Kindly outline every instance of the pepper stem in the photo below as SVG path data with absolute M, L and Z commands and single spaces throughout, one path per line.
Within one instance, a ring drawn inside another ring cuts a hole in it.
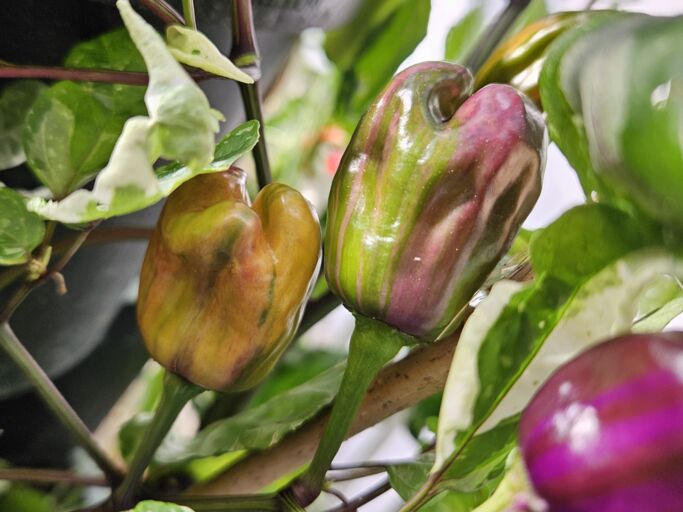
M 356 316 L 356 323 L 350 344 L 347 366 L 328 421 L 320 443 L 312 461 L 302 476 L 293 484 L 291 492 L 302 505 L 307 506 L 318 496 L 323 486 L 326 472 L 344 439 L 366 392 L 379 370 L 394 357 L 402 346 L 412 342 L 413 338 L 394 329 L 383 323 L 361 316 Z
M 169 431 L 178 415 L 186 404 L 190 400 L 202 391 L 201 388 L 170 372 L 165 372 L 161 397 L 153 418 L 148 426 L 140 443 L 135 452 L 125 477 L 121 485 L 114 494 L 114 500 L 115 504 L 125 510 L 131 507 L 141 483 L 142 476 L 157 449 Z

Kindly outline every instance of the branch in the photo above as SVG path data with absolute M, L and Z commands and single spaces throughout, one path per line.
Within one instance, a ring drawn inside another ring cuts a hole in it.
M 232 0 L 232 46 L 230 58 L 240 69 L 250 75 L 254 80 L 253 84 L 238 83 L 239 88 L 247 119 L 256 119 L 259 123 L 259 140 L 252 151 L 255 162 L 259 189 L 263 187 L 272 181 L 271 171 L 267 151 L 264 128 L 265 124 L 262 112 L 259 92 L 258 81 L 261 77 L 260 60 L 255 34 L 252 12 L 251 0 Z
M 29 78 L 55 80 L 65 80 L 108 83 L 145 86 L 149 83 L 149 75 L 145 72 L 121 71 L 106 69 L 95 69 L 37 66 L 2 64 L 0 68 L 0 78 Z M 191 77 L 197 82 L 213 78 L 222 78 L 210 73 L 199 70 L 187 70 Z
M 104 487 L 109 485 L 105 478 L 94 476 L 85 476 L 77 474 L 71 471 L 47 469 L 17 468 L 10 468 L 8 469 L 0 469 L 0 480 L 28 482 L 52 484 L 53 483 L 63 483 L 79 485 Z
M 400 411 L 418 403 L 443 389 L 458 338 L 458 333 L 442 341 L 427 345 L 414 351 L 402 360 L 383 369 L 375 380 L 364 400 L 347 436 L 350 437 Z M 278 445 L 265 452 L 252 454 L 211 482 L 196 486 L 189 491 L 195 494 L 240 494 L 257 492 L 279 478 L 305 465 L 312 459 L 329 416 L 329 408 L 324 414 L 288 436 Z
M 145 6 L 149 10 L 166 25 L 173 25 L 175 24 L 184 25 L 185 21 L 182 15 L 181 15 L 170 5 L 164 0 L 141 0 L 141 4 Z
M 325 512 L 355 512 L 360 507 L 377 498 L 391 489 L 391 485 L 388 479 L 385 479 L 384 481 L 348 502 L 348 503 L 340 505 Z
M 47 406 L 90 456 L 107 476 L 110 482 L 115 482 L 121 477 L 118 469 L 94 439 L 90 431 L 43 370 L 18 339 L 8 324 L 4 323 L 0 327 L 0 346 L 10 359 L 18 366 Z
M 509 0 L 508 5 L 500 15 L 484 32 L 482 36 L 477 42 L 465 61 L 465 65 L 475 74 L 497 46 L 502 40 L 519 15 L 524 11 L 529 4 L 531 0 Z

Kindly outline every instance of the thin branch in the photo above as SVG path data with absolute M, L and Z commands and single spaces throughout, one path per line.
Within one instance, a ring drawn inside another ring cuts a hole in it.
M 465 65 L 475 74 L 505 36 L 512 25 L 517 18 L 526 8 L 529 4 L 531 0 L 509 0 L 508 5 L 496 20 L 486 29 L 481 37 L 477 42 L 465 61 Z
M 341 502 L 343 506 L 348 506 L 351 504 L 350 503 L 346 496 L 340 491 L 336 489 L 332 488 L 324 488 L 321 492 L 328 494 L 337 498 Z
M 146 72 L 121 71 L 106 69 L 93 69 L 60 67 L 15 65 L 0 65 L 0 78 L 29 78 L 53 80 L 65 80 L 146 86 L 150 78 Z M 197 82 L 213 78 L 222 78 L 216 75 L 200 70 L 187 70 L 191 77 Z
M 77 474 L 71 471 L 48 469 L 18 468 L 0 469 L 0 480 L 51 484 L 56 483 L 63 483 L 77 485 L 105 487 L 109 485 L 106 479 L 102 477 L 92 476 L 85 476 Z
M 258 182 L 260 189 L 271 182 L 272 178 L 265 138 L 264 123 L 259 92 L 258 81 L 261 77 L 260 58 L 255 36 L 251 0 L 232 0 L 232 47 L 230 57 L 235 64 L 254 79 L 254 84 L 238 83 L 247 119 L 256 119 L 259 123 L 259 140 L 252 152 L 255 162 Z
M 19 340 L 6 322 L 0 326 L 0 346 L 3 350 L 21 370 L 48 407 L 73 436 L 107 476 L 112 483 L 120 479 L 120 473 L 117 467 L 112 463 L 107 455 L 95 441 L 90 431 L 43 370 Z
M 326 476 L 326 480 L 333 482 L 340 482 L 358 479 L 386 472 L 386 466 L 375 466 L 369 467 L 362 468 L 362 467 L 340 471 L 341 475 L 334 474 L 330 475 L 329 472 Z M 335 470 L 332 472 L 335 473 L 339 471 Z
M 100 229 L 93 231 L 82 246 L 87 246 L 128 241 L 147 241 L 151 236 L 153 232 L 153 228 L 141 227 L 115 227 Z M 10 267 L 0 274 L 0 289 L 7 287 L 24 274 L 26 273 L 26 265 Z M 53 255 L 59 255 L 64 253 L 74 242 L 77 238 L 78 234 L 61 239 L 53 245 Z
M 175 24 L 184 25 L 185 21 L 182 15 L 181 15 L 169 4 L 164 0 L 141 0 L 141 4 L 149 10 L 166 25 L 173 25 Z
M 87 239 L 83 245 L 86 246 L 120 242 L 129 241 L 148 241 L 152 234 L 155 228 L 129 226 L 131 227 L 121 227 L 105 228 L 94 231 Z M 55 254 L 61 254 L 73 243 L 77 236 L 73 236 L 66 239 L 62 240 L 55 244 L 54 249 Z
M 329 292 L 317 300 L 308 303 L 308 304 L 297 333 L 297 337 L 302 335 L 309 329 L 341 304 L 341 301 L 335 295 Z
M 392 489 L 391 488 L 391 484 L 387 478 L 383 482 L 372 488 L 362 494 L 351 500 L 347 503 L 328 510 L 325 512 L 355 512 L 360 507 L 366 504 Z

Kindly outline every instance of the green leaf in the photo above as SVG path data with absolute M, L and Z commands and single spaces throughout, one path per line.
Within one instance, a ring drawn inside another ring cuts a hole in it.
M 332 352 L 324 350 L 316 350 L 304 349 L 298 344 L 289 349 L 273 371 L 262 384 L 260 384 L 251 398 L 248 407 L 252 408 L 268 401 L 287 391 L 305 383 L 344 360 L 345 356 L 342 352 Z
M 28 113 L 23 129 L 23 141 L 29 165 L 39 181 L 48 187 L 57 198 L 61 198 L 91 180 L 107 162 L 128 117 L 144 114 L 144 87 L 113 84 L 59 82 L 43 90 Z M 144 62 L 125 30 L 117 30 L 76 46 L 71 50 L 66 60 L 66 66 L 134 71 L 144 70 Z
M 480 304 L 464 327 L 452 364 L 444 394 L 438 433 L 436 469 L 450 463 L 451 453 L 481 426 L 485 431 L 499 421 L 521 411 L 537 388 L 554 369 L 574 355 L 604 337 L 630 329 L 638 310 L 639 296 L 651 281 L 661 274 L 678 271 L 678 261 L 664 252 L 643 252 L 638 249 L 655 243 L 650 237 L 637 235 L 643 233 L 626 214 L 599 205 L 585 205 L 571 210 L 532 239 L 531 252 L 536 278 L 535 283 L 524 285 L 502 281 L 493 286 L 490 296 Z M 619 226 L 621 236 L 595 238 Z M 601 251 L 586 250 L 590 244 L 600 245 Z
M 426 34 L 431 2 L 424 0 L 384 0 L 378 4 L 374 1 L 366 2 L 351 22 L 341 28 L 329 33 L 326 48 L 330 57 L 344 73 L 337 109 L 338 114 L 342 120 L 354 125 L 370 103 L 389 81 L 402 61 L 410 55 Z
M 622 13 L 605 11 L 595 13 L 578 27 L 568 31 L 557 39 L 552 45 L 545 59 L 539 79 L 539 90 L 546 117 L 550 137 L 558 146 L 576 172 L 584 192 L 589 200 L 594 200 L 596 195 L 602 200 L 612 200 L 608 187 L 606 188 L 601 177 L 597 175 L 590 159 L 587 137 L 583 122 L 575 113 L 566 95 L 563 84 L 568 80 L 575 79 L 577 70 L 566 67 L 564 60 L 567 51 L 588 34 L 617 19 L 628 15 Z M 588 54 L 574 61 L 577 66 L 583 65 Z M 585 51 L 592 52 L 596 49 L 585 48 Z
M 311 418 L 334 399 L 344 370 L 344 364 L 335 366 L 309 381 L 278 395 L 263 403 L 226 419 L 217 421 L 208 426 L 200 432 L 185 446 L 181 448 L 175 446 L 163 445 L 156 454 L 157 462 L 163 464 L 174 464 L 193 459 L 214 456 L 240 450 L 264 450 L 279 442 L 285 435 L 294 430 Z
M 10 512 L 55 512 L 57 504 L 52 496 L 27 485 L 13 483 L 6 489 L 0 491 L 0 510 Z
M 481 5 L 478 5 L 471 10 L 456 24 L 449 30 L 446 40 L 445 53 L 445 60 L 456 62 L 462 62 L 474 45 L 484 26 L 484 12 Z
M 25 200 L 20 194 L 9 188 L 3 187 L 0 191 L 0 265 L 14 265 L 24 263 L 30 259 L 31 251 L 37 247 L 43 239 L 45 231 L 44 223 L 37 215 L 28 211 L 26 205 Z
M 148 118 L 136 117 L 127 122 L 123 133 L 117 142 L 109 164 L 99 173 L 92 191 L 82 189 L 72 193 L 62 201 L 49 201 L 36 197 L 31 199 L 28 204 L 29 209 L 43 217 L 66 223 L 82 223 L 127 214 L 149 206 L 167 196 L 180 185 L 196 175 L 224 170 L 242 155 L 251 150 L 258 140 L 258 121 L 250 121 L 239 126 L 226 135 L 216 148 L 217 159 L 212 163 L 200 169 L 174 164 L 162 167 L 156 173 L 150 165 L 148 153 L 148 137 L 153 124 Z
M 74 68 L 109 69 L 125 71 L 146 71 L 144 60 L 135 46 L 128 33 L 123 27 L 101 35 L 93 39 L 80 43 L 72 48 L 64 61 L 65 66 Z M 116 85 L 118 91 L 125 90 L 141 92 L 142 88 L 136 86 Z M 92 83 L 91 87 L 108 89 L 112 84 L 98 84 Z
M 475 436 L 462 452 L 457 463 L 444 474 L 435 490 L 443 493 L 419 510 L 460 510 L 468 512 L 488 498 L 494 490 L 503 476 L 509 455 L 516 445 L 518 422 L 518 417 L 513 417 L 502 422 L 494 428 L 483 434 Z M 386 469 L 392 486 L 405 501 L 414 495 L 427 479 L 434 462 L 433 454 L 422 455 L 416 462 L 392 465 Z M 447 503 L 450 508 L 445 508 Z
M 0 93 L 0 170 L 8 169 L 19 165 L 25 161 L 26 157 L 23 147 L 21 137 L 23 123 L 28 112 L 39 93 L 47 87 L 41 82 L 36 80 L 20 80 L 8 84 Z
M 254 79 L 242 71 L 220 52 L 216 46 L 202 33 L 194 29 L 178 25 L 173 25 L 166 28 L 166 41 L 171 53 L 178 62 L 201 69 L 216 75 L 246 83 L 253 83 Z
M 140 502 L 132 509 L 128 512 L 194 512 L 190 508 L 171 503 L 147 500 Z
M 588 204 L 571 209 L 546 228 L 537 232 L 532 236 L 530 255 L 535 274 L 549 274 L 562 281 L 571 284 L 579 283 L 582 279 L 593 274 L 620 256 L 645 245 L 659 243 L 650 226 L 641 222 L 614 208 L 598 204 Z
M 683 145 L 680 140 L 683 129 L 683 65 L 676 49 L 683 45 L 683 17 L 657 18 L 646 16 L 632 16 L 616 19 L 593 30 L 569 47 L 561 57 L 562 89 L 578 122 L 584 124 L 591 163 L 609 188 L 610 194 L 666 224 L 683 227 Z
M 337 66 L 340 70 L 345 71 L 353 67 L 354 62 L 363 51 L 366 41 L 372 38 L 373 34 L 392 18 L 395 12 L 407 0 L 363 0 L 353 19 L 344 25 L 326 33 L 325 50 L 329 57 Z

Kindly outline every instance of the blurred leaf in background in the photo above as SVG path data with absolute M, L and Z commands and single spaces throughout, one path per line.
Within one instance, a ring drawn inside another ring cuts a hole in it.
M 0 91 L 0 170 L 8 169 L 19 165 L 25 161 L 26 157 L 21 139 L 22 127 L 27 113 L 38 96 L 47 86 L 38 80 L 19 80 L 10 83 Z
M 337 104 L 336 114 L 339 120 L 347 129 L 352 130 L 359 118 L 365 111 L 369 104 L 386 85 L 400 64 L 410 55 L 426 34 L 430 11 L 431 2 L 426 0 L 366 0 L 352 20 L 348 24 L 327 33 L 325 49 L 330 59 L 335 63 L 342 75 L 342 82 Z

